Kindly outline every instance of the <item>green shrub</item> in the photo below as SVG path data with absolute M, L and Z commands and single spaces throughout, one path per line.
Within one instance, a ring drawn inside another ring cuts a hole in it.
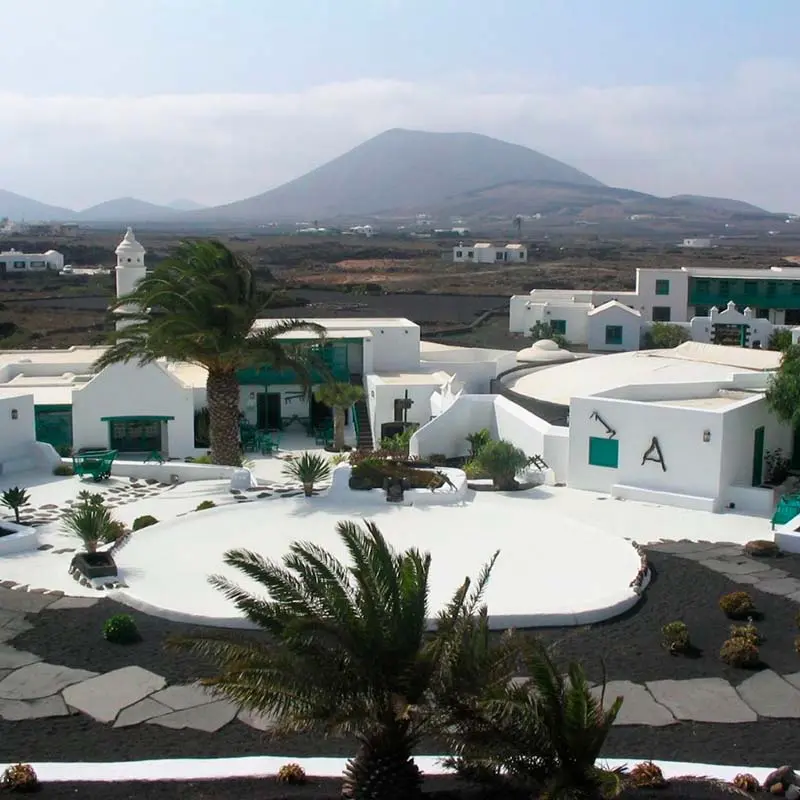
M 306 773 L 302 767 L 296 763 L 292 762 L 282 765 L 280 768 L 277 777 L 278 782 L 294 785 L 301 785 L 307 783 L 307 778 Z
M 735 667 L 752 668 L 758 666 L 760 662 L 760 656 L 758 646 L 749 639 L 742 637 L 728 639 L 724 642 L 720 651 L 720 656 L 721 660 L 730 665 Z
M 645 333 L 645 349 L 663 349 L 674 348 L 687 341 L 691 338 L 689 331 L 685 328 L 679 325 L 661 322 L 654 322 L 649 330 Z
M 403 432 L 390 437 L 382 437 L 380 444 L 381 449 L 397 455 L 404 456 L 408 455 L 410 440 L 414 433 L 419 426 L 415 424 L 410 424 Z
M 16 486 L 3 491 L 0 497 L 0 505 L 4 506 L 14 513 L 15 521 L 18 525 L 20 522 L 20 512 L 22 508 L 30 504 L 30 496 L 24 488 Z
M 491 478 L 495 488 L 502 491 L 515 490 L 518 486 L 515 476 L 532 462 L 524 451 L 507 441 L 489 441 L 480 451 L 475 460 L 480 467 Z
M 143 515 L 136 518 L 133 523 L 132 528 L 135 531 L 151 526 L 158 523 L 158 519 L 151 515 Z
M 665 787 L 667 783 L 660 768 L 651 761 L 647 761 L 638 764 L 633 767 L 628 776 L 628 781 L 631 786 L 642 789 L 649 788 L 661 788 Z
M 491 435 L 490 430 L 485 428 L 467 435 L 466 439 L 470 446 L 470 458 L 475 459 L 484 447 L 491 442 Z
M 331 465 L 327 458 L 316 453 L 304 452 L 299 457 L 295 457 L 286 462 L 281 473 L 285 476 L 301 483 L 306 497 L 312 496 L 315 484 L 327 480 L 331 473 Z
M 74 470 L 72 466 L 65 464 L 59 464 L 54 467 L 53 471 L 53 475 L 58 476 L 74 476 Z
M 427 460 L 431 465 L 436 466 L 446 466 L 447 460 L 447 455 L 439 453 L 435 453 L 428 456 Z
M 194 457 L 192 463 L 203 464 L 212 464 L 211 454 L 205 454 L 200 456 Z
M 737 591 L 722 596 L 719 601 L 719 605 L 722 611 L 731 619 L 746 619 L 754 614 L 756 609 L 753 599 L 747 592 L 741 591 Z
M 487 479 L 489 476 L 477 460 L 471 459 L 464 464 L 463 469 L 468 479 L 474 480 Z
M 31 793 L 37 791 L 40 787 L 37 775 L 35 771 L 31 765 L 19 763 L 11 765 L 4 770 L 0 782 L 0 788 L 4 789 L 11 792 L 24 793 Z
M 405 479 L 410 489 L 434 489 L 442 487 L 445 482 L 441 475 L 431 471 L 410 466 L 403 462 L 380 458 L 367 458 L 352 467 L 351 476 L 358 482 L 373 488 L 382 488 L 386 479 Z
M 763 638 L 752 621 L 748 621 L 745 625 L 732 625 L 730 628 L 730 639 L 743 639 L 748 641 L 757 646 L 763 642 Z
M 682 621 L 674 621 L 663 626 L 662 629 L 663 645 L 672 653 L 686 653 L 690 648 L 690 638 L 688 628 Z
M 554 331 L 550 323 L 538 320 L 530 330 L 531 336 L 534 342 L 542 340 L 550 340 L 556 343 L 560 348 L 565 349 L 569 346 L 569 342 L 564 335 Z
M 769 350 L 778 351 L 784 351 L 792 345 L 792 333 L 790 329 L 786 328 L 781 328 L 779 329 L 775 329 L 770 336 L 767 346 Z
M 198 504 L 195 510 L 198 511 L 206 510 L 217 507 L 215 502 L 210 500 L 204 500 Z
M 106 640 L 112 643 L 119 644 L 130 644 L 139 641 L 140 637 L 136 623 L 132 616 L 128 614 L 117 614 L 112 616 L 104 623 L 103 630 L 103 635 Z
M 58 445 L 55 449 L 59 456 L 63 457 L 71 457 L 73 453 L 73 448 L 69 445 Z

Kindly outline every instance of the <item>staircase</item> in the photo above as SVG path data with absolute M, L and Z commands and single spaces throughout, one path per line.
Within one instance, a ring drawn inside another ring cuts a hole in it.
M 373 441 L 369 415 L 365 399 L 363 398 L 354 404 L 353 409 L 354 420 L 353 419 L 356 436 L 357 448 L 361 450 L 373 450 Z M 350 374 L 350 384 L 363 387 L 363 381 L 361 376 L 357 374 Z

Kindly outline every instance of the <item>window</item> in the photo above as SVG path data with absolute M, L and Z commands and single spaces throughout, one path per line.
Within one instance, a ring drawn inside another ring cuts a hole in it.
M 719 285 L 719 293 L 727 300 L 729 299 L 730 289 L 730 281 L 726 280 L 720 280 Z
M 792 295 L 796 296 L 800 295 L 800 282 L 793 282 L 791 285 L 792 289 L 791 294 L 792 292 Z
M 769 309 L 765 308 L 756 308 L 756 318 L 763 319 L 769 319 Z
M 460 257 L 459 258 L 463 256 L 463 251 L 459 250 L 457 251 L 456 252 L 456 257 Z
M 525 254 L 524 252 L 520 252 L 519 254 L 519 258 L 520 260 L 524 260 L 525 256 Z
M 745 281 L 744 286 L 745 292 L 749 294 L 754 294 L 752 295 L 758 294 L 758 283 L 755 281 Z
M 614 325 L 607 325 L 605 329 L 605 343 L 613 345 L 622 345 L 622 334 L 623 330 L 622 326 Z
M 671 308 L 668 306 L 665 307 L 661 306 L 654 306 L 652 310 L 652 318 L 654 322 L 669 322 L 671 318 Z
M 506 255 L 502 252 L 497 252 L 496 255 L 496 260 L 499 261 L 504 260 L 504 255 Z
M 588 457 L 589 465 L 601 467 L 618 468 L 619 448 L 619 440 L 596 437 L 589 437 L 589 453 Z
M 669 280 L 663 279 L 658 279 L 655 283 L 655 291 L 656 295 L 669 295 L 670 284 Z
M 471 259 L 474 258 L 474 251 L 468 251 L 467 257 Z
M 696 306 L 695 309 L 694 315 L 698 317 L 704 317 L 709 315 L 709 308 L 706 306 Z
M 777 287 L 776 282 L 772 281 L 767 282 L 767 296 L 771 297 L 775 296 Z
M 31 261 L 30 263 L 30 267 L 33 268 L 45 268 L 47 262 L 43 261 Z
M 26 265 L 26 261 L 14 261 L 13 264 L 13 268 L 16 269 L 25 269 Z
M 710 281 L 705 279 L 701 279 L 696 281 L 696 291 L 701 294 L 709 294 Z
M 562 335 L 566 335 L 566 320 L 556 319 L 550 319 L 550 326 L 552 333 Z

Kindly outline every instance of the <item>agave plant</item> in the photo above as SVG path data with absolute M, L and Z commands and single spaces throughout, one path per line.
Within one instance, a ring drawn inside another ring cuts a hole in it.
M 482 446 L 475 459 L 477 466 L 490 476 L 496 489 L 501 490 L 512 490 L 518 487 L 516 475 L 532 462 L 524 451 L 507 441 L 491 441 Z
M 84 492 L 79 493 L 79 502 L 64 512 L 62 517 L 65 530 L 80 539 L 83 543 L 87 553 L 96 553 L 100 544 L 114 543 L 114 549 L 119 549 L 126 539 L 124 528 L 120 522 L 114 519 L 110 509 L 106 505 L 103 496 L 98 493 Z
M 30 504 L 30 496 L 24 488 L 15 486 L 4 491 L 0 497 L 0 504 L 13 511 L 16 523 L 20 524 L 20 510 Z
M 312 496 L 315 484 L 319 483 L 328 479 L 331 473 L 331 466 L 329 460 L 319 454 L 305 451 L 301 456 L 293 458 L 286 463 L 282 471 L 284 476 L 301 483 L 306 497 Z
M 555 664 L 543 644 L 529 641 L 522 649 L 522 661 L 529 679 L 507 683 L 493 696 L 478 697 L 471 704 L 460 709 L 460 721 L 450 732 L 451 744 L 457 755 L 445 762 L 464 777 L 480 783 L 504 786 L 510 792 L 521 791 L 555 800 L 575 800 L 614 796 L 622 791 L 621 772 L 598 769 L 595 763 L 622 704 L 621 696 L 604 709 L 605 682 L 599 698 L 593 695 L 582 668 L 577 664 L 570 664 L 566 674 Z
M 339 522 L 337 531 L 353 563 L 345 565 L 313 543 L 294 543 L 280 565 L 249 551 L 235 550 L 227 553 L 224 561 L 263 587 L 266 596 L 255 596 L 225 578 L 215 575 L 210 579 L 248 619 L 269 634 L 269 641 L 227 637 L 171 640 L 171 646 L 191 652 L 216 664 L 218 676 L 203 682 L 245 708 L 275 718 L 279 730 L 354 734 L 360 746 L 345 771 L 345 796 L 358 800 L 417 800 L 421 795 L 421 776 L 411 752 L 422 735 L 440 733 L 451 721 L 450 708 L 459 709 L 489 681 L 496 693 L 512 673 L 517 660 L 510 647 L 490 646 L 486 610 L 479 607 L 494 559 L 485 567 L 473 589 L 467 578 L 439 617 L 435 634 L 428 635 L 429 555 L 412 549 L 397 554 L 373 523 Z

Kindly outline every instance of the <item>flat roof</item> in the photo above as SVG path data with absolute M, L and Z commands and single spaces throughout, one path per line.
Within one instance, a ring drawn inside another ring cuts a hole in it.
M 650 403 L 678 407 L 696 408 L 713 410 L 723 408 L 760 396 L 760 392 L 749 392 L 737 390 L 721 390 L 712 394 L 682 399 L 659 399 L 644 401 Z
M 25 395 L 32 395 L 34 404 L 38 406 L 41 405 L 72 405 L 72 397 L 73 391 L 80 385 L 35 386 L 15 388 L 6 384 L 0 386 L 0 398 L 4 398 Z
M 561 405 L 569 405 L 571 397 L 596 395 L 626 386 L 721 381 L 730 380 L 735 374 L 764 372 L 763 368 L 750 368 L 728 363 L 719 363 L 723 358 L 723 354 L 717 354 L 717 361 L 702 360 L 698 357 L 676 357 L 673 351 L 654 350 L 626 352 L 590 357 L 552 366 L 540 367 L 506 384 L 508 388 L 522 395 Z M 744 349 L 707 345 L 715 349 L 740 351 Z M 772 351 L 744 351 L 765 354 Z M 736 360 L 735 354 L 731 353 L 730 360 Z
M 406 318 L 393 318 L 389 317 L 379 318 L 356 317 L 326 318 L 317 318 L 297 317 L 303 321 L 317 324 L 323 326 L 327 331 L 354 330 L 359 330 L 375 328 L 392 328 L 419 327 L 415 323 Z M 255 329 L 267 327 L 278 322 L 288 321 L 288 318 L 272 318 L 264 317 L 256 320 L 253 327 Z
M 419 385 L 423 386 L 428 385 L 442 385 L 448 382 L 453 376 L 443 371 L 437 371 L 428 373 L 415 373 L 398 372 L 390 373 L 376 373 L 375 376 L 379 379 L 381 383 L 389 385 Z
M 76 347 L 66 349 L 14 350 L 0 350 L 0 366 L 12 364 L 24 365 L 25 363 L 40 364 L 68 365 L 77 364 L 84 364 L 88 367 L 92 367 L 94 363 L 108 348 L 103 346 L 93 347 Z
M 761 269 L 755 268 L 733 268 L 685 267 L 681 269 L 694 277 L 701 277 L 718 278 L 735 277 L 782 280 L 800 280 L 800 267 L 773 267 Z

